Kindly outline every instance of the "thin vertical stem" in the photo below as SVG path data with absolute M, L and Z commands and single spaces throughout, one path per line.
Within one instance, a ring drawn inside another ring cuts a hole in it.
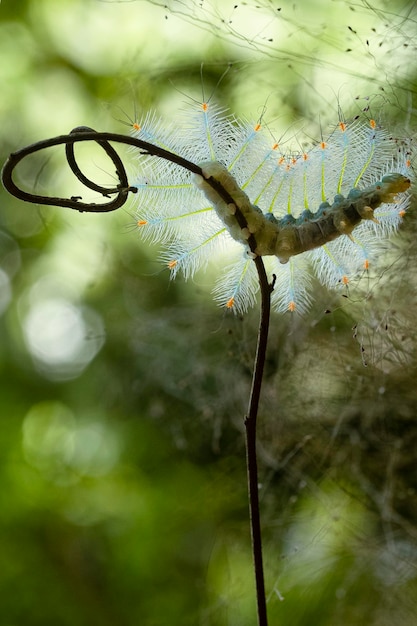
M 259 496 L 256 440 L 257 432 L 257 418 L 266 353 L 270 318 L 270 302 L 273 283 L 269 284 L 261 257 L 256 257 L 255 262 L 257 267 L 261 291 L 261 310 L 256 353 L 253 373 L 252 384 L 247 415 L 245 419 L 246 441 L 246 453 L 250 520 L 253 560 L 255 577 L 257 604 L 258 626 L 267 626 L 268 622 L 267 615 L 265 587 L 264 578 Z

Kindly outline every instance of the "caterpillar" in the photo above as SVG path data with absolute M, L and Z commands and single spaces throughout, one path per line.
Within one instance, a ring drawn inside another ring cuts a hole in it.
M 361 271 L 367 270 L 380 251 L 380 241 L 395 232 L 411 202 L 412 164 L 415 143 L 410 139 L 395 139 L 373 119 L 356 119 L 350 122 L 340 121 L 326 140 L 321 140 L 308 151 L 298 153 L 284 152 L 258 122 L 250 123 L 236 119 L 218 106 L 206 102 L 193 104 L 183 112 L 184 118 L 166 128 L 153 116 L 147 115 L 141 123 L 134 124 L 133 134 L 201 165 L 204 176 L 196 176 L 173 164 L 142 154 L 136 160 L 132 183 L 137 189 L 137 226 L 142 237 L 163 244 L 162 260 L 174 278 L 180 271 L 187 280 L 213 261 L 220 265 L 220 274 L 213 291 L 217 303 L 241 314 L 254 304 L 259 287 L 253 256 L 262 256 L 268 274 L 277 276 L 271 302 L 277 312 L 294 311 L 303 314 L 311 305 L 315 278 L 330 290 L 346 284 Z M 231 204 L 225 203 L 206 181 L 211 177 L 218 181 L 233 200 Z M 246 222 L 243 228 L 238 222 L 234 207 L 238 207 Z
M 246 245 L 249 234 L 254 234 L 257 246 L 255 252 L 258 256 L 275 255 L 283 265 L 291 257 L 324 245 L 342 235 L 351 237 L 353 229 L 363 220 L 370 220 L 378 224 L 373 212 L 383 203 L 395 203 L 397 194 L 404 192 L 410 187 L 411 180 L 398 172 L 383 176 L 381 180 L 361 190 L 356 188 L 351 189 L 346 198 L 341 194 L 336 194 L 332 206 L 326 201 L 321 204 L 315 214 L 306 208 L 297 219 L 292 214 L 278 220 L 272 213 L 264 214 L 260 208 L 252 204 L 249 198 L 240 187 L 224 165 L 218 162 L 207 162 L 200 165 L 205 178 L 195 175 L 196 184 L 212 204 L 218 216 L 225 225 L 233 239 Z M 206 181 L 210 176 L 218 181 L 234 200 L 234 204 L 226 204 Z M 237 206 L 247 221 L 247 228 L 242 230 L 234 216 Z

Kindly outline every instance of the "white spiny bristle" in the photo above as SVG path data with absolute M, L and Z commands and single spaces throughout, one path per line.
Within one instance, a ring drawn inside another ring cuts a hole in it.
M 320 141 L 305 154 L 282 154 L 266 132 L 256 123 L 237 120 L 215 104 L 194 104 L 182 112 L 178 121 L 165 125 L 150 113 L 135 125 L 133 135 L 171 151 L 197 164 L 206 164 L 208 173 L 221 176 L 223 169 L 244 194 L 245 200 L 236 201 L 248 224 L 248 228 L 240 229 L 229 204 L 205 198 L 207 182 L 178 165 L 154 156 L 138 154 L 136 177 L 130 184 L 137 185 L 137 221 L 140 234 L 152 242 L 161 242 L 167 249 L 162 258 L 174 276 L 179 272 L 190 279 L 199 269 L 203 269 L 222 252 L 230 250 L 230 264 L 223 272 L 215 286 L 214 297 L 222 305 L 241 313 L 254 304 L 258 287 L 256 268 L 250 256 L 243 252 L 249 248 L 245 242 L 252 231 L 261 245 L 262 254 L 270 254 L 266 238 L 271 236 L 262 214 L 256 213 L 255 204 L 265 214 L 272 214 L 279 220 L 291 214 L 295 219 L 306 209 L 316 213 L 323 201 L 333 204 L 335 194 L 347 196 L 352 188 L 364 189 L 374 184 L 388 173 L 400 173 L 412 179 L 410 164 L 414 149 L 412 140 L 397 141 L 375 122 L 366 118 L 337 124 L 326 140 Z M 277 275 L 272 299 L 273 306 L 278 312 L 292 311 L 304 313 L 312 302 L 312 275 L 328 288 L 335 288 L 345 285 L 376 257 L 382 241 L 396 230 L 410 204 L 411 192 L 398 193 L 397 203 L 382 204 L 370 215 L 376 221 L 364 220 L 350 232 L 349 224 L 340 219 L 339 223 L 347 233 L 321 246 L 290 258 L 282 265 L 275 256 L 263 256 L 269 276 Z

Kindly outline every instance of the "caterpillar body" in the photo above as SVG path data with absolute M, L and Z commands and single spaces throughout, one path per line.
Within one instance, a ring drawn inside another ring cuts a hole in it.
M 324 245 L 342 235 L 350 236 L 354 228 L 363 220 L 379 221 L 374 217 L 374 211 L 383 203 L 395 203 L 396 195 L 406 191 L 411 185 L 410 179 L 400 173 L 394 173 L 383 176 L 381 180 L 361 190 L 353 187 L 345 198 L 342 194 L 337 194 L 332 205 L 324 201 L 315 214 L 306 208 L 297 219 L 291 214 L 278 220 L 272 213 L 264 214 L 261 209 L 253 204 L 224 165 L 218 162 L 201 163 L 204 177 L 195 177 L 197 185 L 212 204 L 218 216 L 224 223 L 233 239 L 246 245 L 249 234 L 254 234 L 256 242 L 255 253 L 260 256 L 276 255 L 281 263 L 287 263 L 291 257 Z M 210 176 L 218 181 L 233 199 L 234 204 L 227 204 L 206 181 Z M 237 206 L 247 221 L 247 229 L 241 229 L 235 217 Z

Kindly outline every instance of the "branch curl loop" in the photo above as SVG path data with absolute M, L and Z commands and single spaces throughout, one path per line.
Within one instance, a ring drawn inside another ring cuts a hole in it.
M 74 128 L 68 135 L 62 135 L 37 142 L 12 153 L 8 158 L 2 170 L 2 182 L 8 192 L 19 199 L 31 203 L 64 207 L 83 212 L 108 212 L 118 209 L 126 202 L 129 192 L 136 193 L 138 188 L 129 185 L 125 168 L 121 159 L 114 147 L 110 145 L 109 141 L 130 145 L 137 148 L 144 154 L 149 154 L 172 161 L 194 173 L 202 175 L 201 168 L 189 161 L 177 155 L 159 147 L 139 139 L 120 134 L 107 132 L 98 132 L 89 127 L 81 126 Z M 30 155 L 48 148 L 60 145 L 65 145 L 66 156 L 69 167 L 81 183 L 88 188 L 99 193 L 108 198 L 116 193 L 115 199 L 105 203 L 83 202 L 81 198 L 75 197 L 68 198 L 45 196 L 27 192 L 17 186 L 13 179 L 13 174 L 16 167 L 21 161 Z M 97 184 L 86 177 L 81 170 L 75 158 L 74 149 L 74 143 L 94 141 L 101 146 L 114 165 L 119 184 L 113 188 L 108 188 Z

